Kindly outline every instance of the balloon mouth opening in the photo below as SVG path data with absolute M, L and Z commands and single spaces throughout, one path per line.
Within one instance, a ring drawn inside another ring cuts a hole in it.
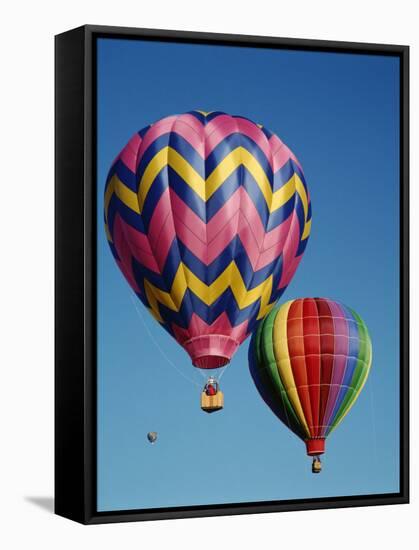
M 183 346 L 190 356 L 195 367 L 202 369 L 213 369 L 222 367 L 228 364 L 237 349 L 239 345 L 238 341 L 228 336 L 215 334 L 210 334 L 192 338 L 183 343 Z
M 193 361 L 193 365 L 198 368 L 203 369 L 214 369 L 222 367 L 229 363 L 229 358 L 221 356 L 217 356 L 211 355 L 213 356 L 202 356 L 198 358 Z
M 308 439 L 305 441 L 306 445 L 307 453 L 310 456 L 314 456 L 322 454 L 325 452 L 325 438 L 311 438 L 313 439 Z

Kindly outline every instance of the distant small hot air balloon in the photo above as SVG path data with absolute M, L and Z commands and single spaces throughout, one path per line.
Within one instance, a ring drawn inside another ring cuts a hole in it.
M 137 132 L 116 158 L 108 174 L 105 192 L 104 211 L 106 235 L 117 265 L 138 297 L 158 322 L 174 337 L 190 356 L 194 366 L 200 369 L 216 369 L 228 363 L 238 347 L 270 310 L 289 284 L 303 255 L 311 227 L 311 205 L 302 168 L 292 151 L 271 131 L 243 117 L 214 112 L 193 111 L 167 117 Z
M 340 303 L 324 298 L 306 298 L 290 301 L 270 312 L 253 335 L 249 349 L 249 362 L 251 375 L 262 398 L 281 421 L 300 438 L 305 442 L 308 455 L 314 457 L 312 471 L 317 474 L 321 469 L 320 455 L 325 452 L 325 440 L 340 423 L 349 411 L 361 392 L 369 373 L 372 357 L 371 342 L 366 325 L 356 312 Z
M 156 442 L 157 438 L 157 432 L 156 432 L 152 431 L 154 432 L 150 432 L 147 434 L 147 438 L 150 443 L 153 444 Z

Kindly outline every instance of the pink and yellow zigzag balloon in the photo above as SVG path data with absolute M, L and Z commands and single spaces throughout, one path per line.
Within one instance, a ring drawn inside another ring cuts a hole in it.
M 105 192 L 105 228 L 110 247 L 120 269 L 139 298 L 159 322 L 189 353 L 194 365 L 201 368 L 214 368 L 226 364 L 260 319 L 264 318 L 287 287 L 302 257 L 311 229 L 311 205 L 301 165 L 291 151 L 275 134 L 245 118 L 218 112 L 193 111 L 182 115 L 169 116 L 143 129 L 134 135 L 115 160 L 108 174 Z

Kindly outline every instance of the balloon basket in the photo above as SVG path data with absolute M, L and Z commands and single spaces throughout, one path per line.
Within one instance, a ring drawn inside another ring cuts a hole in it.
M 316 458 L 313 460 L 312 467 L 312 473 L 315 474 L 319 474 L 322 470 L 322 464 L 320 460 L 321 459 Z
M 224 403 L 224 397 L 223 392 L 219 390 L 215 395 L 208 395 L 204 392 L 201 393 L 201 408 L 204 412 L 208 413 L 212 413 L 217 411 L 223 409 Z

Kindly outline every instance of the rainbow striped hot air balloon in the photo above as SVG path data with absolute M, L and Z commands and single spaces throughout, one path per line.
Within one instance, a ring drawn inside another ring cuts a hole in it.
M 107 239 L 117 264 L 138 297 L 157 320 L 187 351 L 196 367 L 203 369 L 218 368 L 228 363 L 240 344 L 269 311 L 288 285 L 301 259 L 310 233 L 311 219 L 310 201 L 301 166 L 292 152 L 275 134 L 245 118 L 216 112 L 193 111 L 185 114 L 170 116 L 144 128 L 134 135 L 115 160 L 107 176 L 104 211 Z
M 371 341 L 365 324 L 355 311 L 337 302 L 323 298 L 306 298 L 290 301 L 270 312 L 253 335 L 249 349 L 249 362 L 251 375 L 262 398 L 280 420 L 300 438 L 305 441 L 308 455 L 317 457 L 325 451 L 325 440 L 340 423 L 349 411 L 359 395 L 369 374 L 372 357 Z M 317 458 L 313 463 L 313 472 L 322 469 Z

